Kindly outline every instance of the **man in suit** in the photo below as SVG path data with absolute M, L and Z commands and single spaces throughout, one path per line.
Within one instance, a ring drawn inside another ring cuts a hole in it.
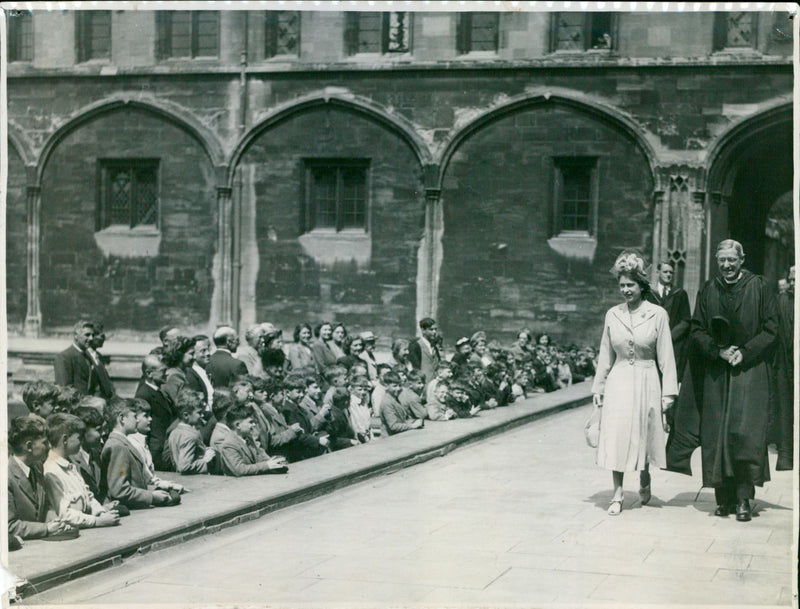
M 203 394 L 206 405 L 205 411 L 211 414 L 213 407 L 213 396 L 214 388 L 206 370 L 210 362 L 211 355 L 210 348 L 210 341 L 207 336 L 201 335 L 197 335 L 192 338 L 194 342 L 194 360 L 191 367 L 186 370 L 186 383 L 185 387 Z
M 62 519 L 57 518 L 46 521 L 50 507 L 46 494 L 42 465 L 46 460 L 50 449 L 45 421 L 35 415 L 14 418 L 9 425 L 9 447 L 11 451 L 8 467 L 8 535 L 16 538 L 15 543 L 19 548 L 19 539 L 33 539 L 56 535 L 70 529 Z
M 217 350 L 212 354 L 206 370 L 214 388 L 228 387 L 232 379 L 238 376 L 248 375 L 247 365 L 233 356 L 238 347 L 240 342 L 236 331 L 230 327 L 220 327 L 214 334 L 213 339 Z
M 439 343 L 439 334 L 437 322 L 431 318 L 423 318 L 419 323 L 422 336 L 415 340 L 409 343 L 408 359 L 414 368 L 420 371 L 428 382 L 434 378 L 437 366 L 441 360 L 441 356 L 438 345 Z
M 674 264 L 670 261 L 662 261 L 657 265 L 658 275 L 658 281 L 656 285 L 652 286 L 647 299 L 665 309 L 668 313 L 669 323 L 679 382 L 680 382 L 685 368 L 688 356 L 688 338 L 690 329 L 691 317 L 689 298 L 685 290 L 673 287 L 674 273 Z
M 74 325 L 73 344 L 55 356 L 54 362 L 55 374 L 55 384 L 65 386 L 71 386 L 86 394 L 100 394 L 100 386 L 93 362 L 87 351 L 94 336 L 94 327 L 91 322 L 83 320 Z
M 114 396 L 116 392 L 105 365 L 107 365 L 111 359 L 99 352 L 99 349 L 103 347 L 106 339 L 102 322 L 92 322 L 94 333 L 86 349 L 98 381 L 98 392 L 103 398 L 107 400 Z
M 150 405 L 152 420 L 150 432 L 147 439 L 147 445 L 153 457 L 155 468 L 160 471 L 166 471 L 169 467 L 163 458 L 163 450 L 167 440 L 168 429 L 177 418 L 177 410 L 172 400 L 161 388 L 166 378 L 166 366 L 158 356 L 150 354 L 144 358 L 142 365 L 142 376 L 134 397 L 143 399 Z

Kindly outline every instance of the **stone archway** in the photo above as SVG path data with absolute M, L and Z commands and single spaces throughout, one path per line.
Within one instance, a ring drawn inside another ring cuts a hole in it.
M 756 115 L 734 126 L 723 136 L 709 157 L 707 188 L 708 193 L 707 208 L 705 277 L 713 275 L 714 268 L 713 255 L 715 246 L 721 239 L 732 238 L 742 243 L 746 256 L 745 267 L 758 274 L 765 272 L 765 264 L 770 255 L 767 228 L 768 217 L 773 206 L 784 193 L 793 189 L 792 104 L 783 104 Z

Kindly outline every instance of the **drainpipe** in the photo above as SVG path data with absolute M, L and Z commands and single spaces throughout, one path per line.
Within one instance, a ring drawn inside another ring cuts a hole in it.
M 243 189 L 241 169 L 234 166 L 235 178 L 232 206 L 232 283 L 232 319 L 234 326 L 238 332 L 241 316 L 240 306 L 241 292 L 241 272 L 242 264 L 241 255 L 242 249 L 241 244 L 242 226 L 242 197 Z M 247 101 L 248 97 L 247 76 L 247 63 L 249 32 L 249 11 L 245 11 L 243 48 L 240 55 L 240 119 L 239 123 L 240 137 L 245 133 L 247 122 Z

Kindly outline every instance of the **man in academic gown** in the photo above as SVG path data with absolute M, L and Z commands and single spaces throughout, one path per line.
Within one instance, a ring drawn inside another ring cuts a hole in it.
M 658 264 L 658 282 L 647 294 L 646 299 L 664 308 L 668 312 L 669 323 L 679 382 L 682 380 L 688 356 L 688 340 L 690 328 L 691 316 L 688 294 L 681 288 L 673 287 L 674 273 L 674 264 L 669 261 L 663 261 Z
M 754 498 L 755 486 L 761 486 L 769 477 L 767 454 L 767 436 L 771 387 L 770 367 L 777 338 L 778 322 L 775 298 L 763 278 L 743 269 L 744 253 L 740 243 L 725 239 L 718 245 L 716 255 L 719 275 L 707 282 L 698 294 L 690 333 L 693 355 L 690 366 L 694 375 L 683 384 L 692 391 L 681 391 L 667 449 L 668 470 L 690 473 L 689 462 L 697 440 L 702 448 L 703 485 L 714 488 L 717 505 L 715 514 L 723 517 L 735 512 L 737 521 L 749 521 L 751 516 L 750 499 Z M 686 399 L 689 392 L 694 399 Z
M 774 412 L 770 439 L 776 443 L 778 451 L 776 470 L 791 470 L 793 466 L 794 385 L 794 306 L 795 266 L 789 270 L 787 291 L 778 295 L 777 303 L 779 326 L 778 346 L 775 361 L 776 390 L 774 404 Z

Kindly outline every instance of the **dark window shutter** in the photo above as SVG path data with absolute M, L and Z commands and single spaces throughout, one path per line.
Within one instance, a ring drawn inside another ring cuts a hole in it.
M 360 12 L 348 12 L 344 15 L 346 16 L 345 31 L 345 51 L 347 55 L 354 55 L 358 53 L 359 47 L 359 32 Z
M 171 36 L 170 31 L 171 27 L 171 11 L 156 11 L 156 56 L 157 60 L 164 60 L 170 56 L 170 40 Z
M 716 12 L 714 16 L 713 39 L 713 51 L 718 51 L 726 47 L 727 31 L 727 14 L 723 12 Z

